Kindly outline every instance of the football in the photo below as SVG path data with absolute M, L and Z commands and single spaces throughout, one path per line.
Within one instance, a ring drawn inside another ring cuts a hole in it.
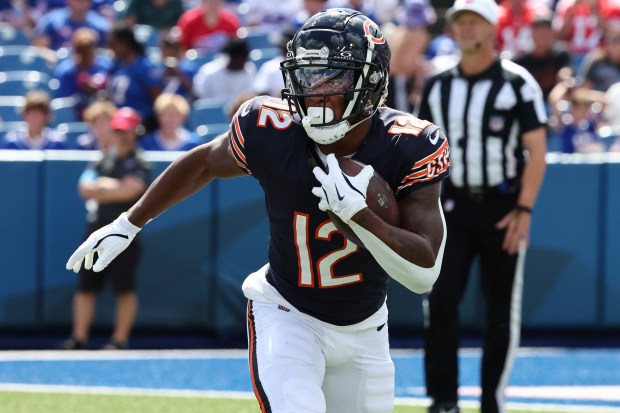
M 386 222 L 394 226 L 400 226 L 400 221 L 399 208 L 394 194 L 384 178 L 375 172 L 368 185 L 366 196 L 366 203 L 371 210 Z M 364 245 L 351 228 L 339 218 L 332 211 L 328 210 L 327 212 L 330 218 L 338 230 L 347 238 L 360 247 L 364 247 Z M 339 166 L 346 175 L 351 176 L 356 176 L 366 164 L 347 158 L 338 158 Z

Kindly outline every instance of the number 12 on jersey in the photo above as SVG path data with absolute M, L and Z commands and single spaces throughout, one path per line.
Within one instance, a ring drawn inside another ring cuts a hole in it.
M 316 261 L 316 269 L 319 288 L 331 288 L 338 287 L 363 281 L 361 273 L 336 276 L 333 269 L 336 263 L 358 251 L 359 247 L 344 236 L 344 243 L 342 248 L 327 253 Z M 314 287 L 315 279 L 315 270 L 309 244 L 309 215 L 303 213 L 295 212 L 294 219 L 294 237 L 298 260 L 298 266 L 299 272 L 298 285 L 301 287 Z M 316 240 L 330 240 L 333 234 L 339 232 L 332 221 L 325 221 L 318 227 L 314 236 Z

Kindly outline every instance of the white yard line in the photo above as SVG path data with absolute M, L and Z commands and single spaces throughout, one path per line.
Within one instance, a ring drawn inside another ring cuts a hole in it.
M 171 397 L 216 398 L 253 399 L 254 395 L 250 392 L 201 391 L 193 390 L 131 388 L 94 386 L 37 385 L 30 385 L 14 383 L 1 383 L 0 392 L 48 393 L 57 394 L 78 394 L 138 396 Z M 586 405 L 588 406 L 552 404 L 508 403 L 509 409 L 537 412 L 544 412 L 548 411 L 555 412 L 580 413 L 620 413 L 620 408 Z M 429 399 L 422 398 L 397 398 L 396 403 L 400 405 L 429 406 Z M 479 403 L 474 401 L 461 401 L 460 406 L 475 409 L 479 408 Z
M 254 398 L 254 394 L 250 392 L 220 391 L 210 391 L 171 389 L 135 388 L 98 386 L 48 385 L 12 383 L 0 383 L 0 392 L 54 393 L 69 394 L 121 395 L 176 397 L 213 398 L 239 398 L 250 399 Z
M 134 350 L 112 351 L 99 350 L 95 351 L 87 350 L 74 351 L 58 350 L 40 350 L 0 351 L 0 361 L 39 361 L 46 360 L 50 361 L 57 360 L 137 360 L 160 359 L 219 359 L 228 358 L 243 359 L 247 358 L 247 350 L 231 350 Z
M 620 408 L 616 407 L 585 405 L 546 404 L 522 403 L 507 402 L 507 407 L 511 410 L 531 411 L 536 413 L 549 412 L 584 413 L 620 413 Z M 421 398 L 396 398 L 396 405 L 402 405 L 421 406 L 425 407 L 430 405 L 430 399 L 425 397 Z M 459 406 L 471 409 L 480 409 L 480 403 L 476 401 L 459 401 Z
M 138 350 L 116 351 L 67 351 L 45 350 L 0 351 L 0 362 L 21 361 L 90 360 L 145 360 L 168 359 L 247 359 L 247 350 Z M 0 383 L 0 392 L 14 391 L 19 392 L 149 396 L 176 397 L 233 398 L 253 399 L 254 395 L 250 392 L 207 391 L 175 389 L 134 388 L 99 386 L 81 386 L 10 383 Z M 529 398 L 542 400 L 565 399 L 584 401 L 593 401 L 620 402 L 620 386 L 508 386 L 507 396 L 513 398 Z M 620 407 L 535 403 L 508 403 L 509 408 L 541 413 L 547 411 L 585 413 L 620 413 Z M 572 349 L 558 348 L 520 348 L 517 357 L 554 356 L 564 356 Z M 430 402 L 425 396 L 425 389 L 421 387 L 407 387 L 407 391 L 414 397 L 397 398 L 397 404 L 427 406 Z M 418 349 L 393 349 L 392 354 L 393 358 L 423 357 L 423 352 Z M 476 397 L 481 393 L 478 386 L 461 386 L 460 395 Z M 480 349 L 469 348 L 460 350 L 460 356 L 477 357 L 481 354 Z M 479 403 L 475 401 L 464 401 L 460 403 L 465 407 L 479 408 Z M 604 352 L 610 349 L 599 349 Z

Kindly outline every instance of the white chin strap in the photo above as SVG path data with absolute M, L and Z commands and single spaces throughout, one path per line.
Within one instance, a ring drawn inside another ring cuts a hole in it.
M 307 115 L 303 116 L 302 120 L 302 124 L 309 137 L 318 144 L 325 145 L 339 141 L 351 130 L 362 122 L 359 122 L 352 126 L 348 121 L 344 120 L 335 124 L 326 126 L 314 126 L 324 124 L 330 122 L 334 119 L 334 113 L 329 107 L 307 107 Z

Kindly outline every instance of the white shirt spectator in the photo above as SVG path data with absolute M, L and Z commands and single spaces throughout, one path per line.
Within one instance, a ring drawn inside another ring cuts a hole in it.
M 238 9 L 244 12 L 245 22 L 248 27 L 256 27 L 268 33 L 281 33 L 290 27 L 292 19 L 303 8 L 303 0 L 297 0 L 275 1 L 255 0 L 244 0 Z
M 244 93 L 253 93 L 253 81 L 256 73 L 256 69 L 253 63 L 247 61 L 242 70 L 232 70 L 228 69 L 228 57 L 217 58 L 217 59 L 202 66 L 194 78 L 193 85 L 193 89 L 194 95 L 198 98 L 221 98 L 231 102 Z
M 258 94 L 266 94 L 275 97 L 281 97 L 281 91 L 284 86 L 284 83 L 282 73 L 280 69 L 280 64 L 283 60 L 283 56 L 277 56 L 263 64 L 259 69 L 255 77 L 253 87 L 254 85 L 254 91 Z

